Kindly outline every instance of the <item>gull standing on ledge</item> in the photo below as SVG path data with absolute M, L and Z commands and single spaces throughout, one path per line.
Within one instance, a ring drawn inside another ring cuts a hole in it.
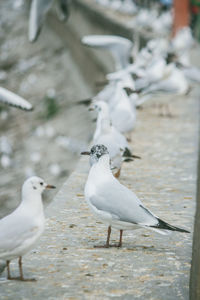
M 97 124 L 96 130 L 93 139 L 93 144 L 102 144 L 106 146 L 109 152 L 111 160 L 111 169 L 114 170 L 114 175 L 117 179 L 120 175 L 121 166 L 123 161 L 130 162 L 128 161 L 133 161 L 133 157 L 134 158 L 140 159 L 141 157 L 132 154 L 129 148 L 129 146 L 125 136 L 120 133 L 111 123 L 109 112 L 108 103 L 101 101 L 97 101 L 94 105 L 90 107 L 90 111 L 95 109 L 98 111 Z
M 120 237 L 118 247 L 122 247 L 122 238 L 123 230 L 132 230 L 141 227 L 152 229 L 162 234 L 167 234 L 171 231 L 176 231 L 188 233 L 188 231 L 171 225 L 160 219 L 144 206 L 134 193 L 119 182 L 113 175 L 110 169 L 110 157 L 107 148 L 103 145 L 94 145 L 89 152 L 82 152 L 83 155 L 90 155 L 90 159 L 93 164 L 89 172 L 89 175 L 85 187 L 85 197 L 88 204 L 92 211 L 100 220 L 108 225 L 108 230 L 107 241 L 105 245 L 100 247 L 108 248 L 110 245 L 109 243 L 111 231 L 111 226 L 120 230 Z
M 43 179 L 33 176 L 25 181 L 22 188 L 22 199 L 21 203 L 14 212 L 13 212 L 0 220 L 0 260 L 6 261 L 7 271 L 7 279 L 12 280 L 14 279 L 24 281 L 34 281 L 34 279 L 25 279 L 23 275 L 22 262 L 22 256 L 32 249 L 44 230 L 45 222 L 44 211 L 43 213 L 42 192 L 46 189 L 52 189 L 56 187 L 45 183 Z M 19 257 L 19 265 L 20 277 L 11 277 L 10 269 L 9 265 L 11 260 Z

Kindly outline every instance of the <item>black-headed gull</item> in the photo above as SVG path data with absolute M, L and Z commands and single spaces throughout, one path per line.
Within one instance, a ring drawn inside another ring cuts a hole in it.
M 159 218 L 143 205 L 139 198 L 130 190 L 119 182 L 113 175 L 110 169 L 110 159 L 108 149 L 103 145 L 94 145 L 89 152 L 82 152 L 83 155 L 90 155 L 93 164 L 90 169 L 87 181 L 85 187 L 85 198 L 94 215 L 108 225 L 108 230 L 107 241 L 104 247 L 110 247 L 109 243 L 111 231 L 111 226 L 120 230 L 120 237 L 118 247 L 122 247 L 122 238 L 123 230 L 132 230 L 141 227 L 149 228 L 158 232 L 161 234 L 166 234 L 170 231 L 188 232 L 188 231 L 169 224 Z

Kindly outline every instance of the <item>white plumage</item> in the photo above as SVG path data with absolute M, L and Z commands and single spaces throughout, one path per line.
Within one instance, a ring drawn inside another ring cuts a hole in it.
M 56 187 L 47 184 L 40 178 L 35 176 L 26 180 L 22 188 L 22 199 L 21 203 L 14 212 L 0 220 L 0 260 L 3 260 L 7 262 L 8 275 L 8 279 L 13 279 L 10 273 L 9 264 L 10 260 L 14 259 L 19 257 L 20 277 L 16 279 L 24 280 L 21 262 L 22 256 L 32 249 L 44 230 L 45 222 L 42 199 L 41 195 L 44 190 L 48 188 L 54 188 Z
M 129 40 L 125 38 L 119 36 L 109 35 L 87 35 L 89 36 L 84 36 L 82 39 L 82 43 L 85 45 L 96 48 L 109 50 L 112 55 L 115 61 L 115 65 L 116 69 L 120 69 L 124 68 L 128 66 L 132 48 L 133 47 L 133 43 Z
M 53 0 L 32 0 L 30 11 L 29 24 L 29 40 L 30 42 L 34 42 L 37 38 L 42 28 L 46 15 L 52 6 Z
M 29 111 L 33 109 L 32 105 L 26 100 L 12 92 L 2 87 L 0 87 L 0 102 L 3 103 L 4 103 L 10 106 L 16 107 L 20 109 Z
M 170 230 L 174 231 L 187 232 L 187 231 L 168 224 L 160 219 L 144 206 L 138 197 L 131 191 L 114 178 L 110 169 L 110 159 L 107 148 L 103 145 L 94 145 L 89 153 L 81 153 L 84 154 L 89 154 L 92 158 L 93 164 L 89 172 L 88 178 L 85 187 L 85 198 L 94 215 L 109 227 L 108 235 L 106 247 L 110 246 L 109 245 L 110 231 L 112 227 L 120 229 L 120 241 L 119 246 L 121 246 L 122 240 L 122 230 L 131 229 L 136 229 L 139 227 L 145 227 L 156 231 L 162 234 L 166 234 Z

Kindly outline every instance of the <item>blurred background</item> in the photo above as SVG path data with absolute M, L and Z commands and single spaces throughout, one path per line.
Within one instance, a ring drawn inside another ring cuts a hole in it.
M 30 2 L 26 1 L 14 1 L 1 1 L 0 6 L 0 85 L 16 93 L 29 101 L 34 107 L 33 111 L 28 112 L 4 105 L 0 105 L 0 208 L 0 217 L 10 212 L 16 207 L 20 200 L 21 185 L 27 177 L 35 174 L 56 185 L 58 191 L 64 181 L 73 169 L 78 159 L 81 149 L 85 149 L 90 138 L 92 129 L 88 120 L 87 110 L 80 106 L 76 107 L 68 105 L 80 97 L 88 96 L 89 90 L 80 75 L 78 63 L 75 62 L 69 50 L 63 44 L 54 32 L 46 26 L 43 30 L 42 35 L 37 43 L 31 44 L 28 39 L 28 29 Z M 51 199 L 45 199 L 50 201 L 53 197 L 51 193 Z

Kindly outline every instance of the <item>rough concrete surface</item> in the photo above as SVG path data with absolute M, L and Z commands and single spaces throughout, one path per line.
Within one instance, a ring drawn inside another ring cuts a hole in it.
M 184 227 L 190 230 L 191 234 L 173 233 L 167 237 L 148 230 L 126 231 L 123 238 L 123 248 L 96 249 L 92 247 L 97 244 L 104 244 L 106 237 L 106 229 L 105 225 L 94 219 L 85 202 L 83 194 L 89 168 L 87 159 L 82 159 L 73 173 L 58 194 L 55 200 L 46 210 L 47 220 L 46 230 L 36 249 L 24 257 L 24 269 L 26 277 L 35 276 L 37 283 L 25 283 L 5 280 L 5 271 L 2 275 L 0 287 L 1 299 L 127 299 L 152 299 L 157 300 L 188 299 L 193 223 L 195 207 L 196 173 L 199 101 L 199 91 L 195 90 L 191 96 L 165 98 L 165 102 L 170 101 L 173 118 L 164 118 L 159 116 L 155 103 L 164 100 L 164 98 L 149 102 L 138 113 L 137 127 L 133 133 L 131 146 L 135 153 L 141 155 L 142 159 L 128 164 L 124 164 L 120 181 L 135 192 L 149 209 L 171 224 Z M 111 238 L 112 244 L 118 239 L 119 231 L 113 230 Z M 17 275 L 17 263 L 12 262 L 12 274 Z

